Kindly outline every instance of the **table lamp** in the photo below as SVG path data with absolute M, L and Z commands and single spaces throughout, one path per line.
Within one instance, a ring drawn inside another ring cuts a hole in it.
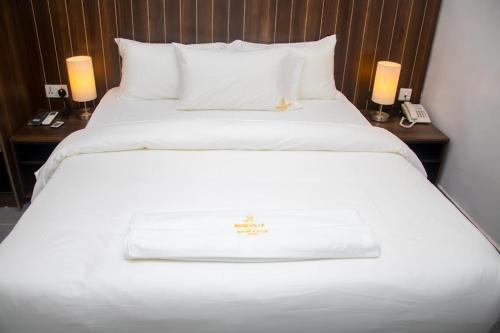
M 84 107 L 80 114 L 80 118 L 86 120 L 90 119 L 92 110 L 87 107 L 86 103 L 97 98 L 92 60 L 90 56 L 75 56 L 66 59 L 69 79 L 73 100 L 79 102 L 84 102 Z
M 394 104 L 398 83 L 401 67 L 401 65 L 397 63 L 388 61 L 377 61 L 377 66 L 373 89 L 372 96 L 372 101 L 380 105 L 379 110 L 371 112 L 371 120 L 378 122 L 386 122 L 389 118 L 389 114 L 382 111 L 383 105 L 390 105 Z

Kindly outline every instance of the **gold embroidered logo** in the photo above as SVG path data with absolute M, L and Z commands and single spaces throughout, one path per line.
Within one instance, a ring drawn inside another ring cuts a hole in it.
M 254 215 L 250 214 L 251 215 L 247 215 L 245 218 L 244 222 L 247 223 L 253 223 L 254 219 L 255 219 Z
M 234 224 L 235 231 L 239 234 L 245 234 L 250 236 L 254 236 L 266 233 L 268 232 L 267 227 L 262 223 L 255 223 L 255 216 L 251 214 L 249 214 L 244 218 L 243 223 L 238 223 Z
M 284 111 L 288 109 L 292 104 L 293 103 L 287 103 L 284 98 L 281 98 L 280 103 L 275 107 L 281 111 Z

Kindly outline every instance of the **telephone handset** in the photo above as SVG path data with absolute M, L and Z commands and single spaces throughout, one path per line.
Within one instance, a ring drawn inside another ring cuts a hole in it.
M 402 105 L 402 110 L 404 115 L 401 119 L 399 125 L 405 128 L 411 128 L 414 124 L 419 123 L 432 123 L 429 116 L 424 108 L 421 104 L 413 104 L 409 102 L 404 102 Z M 409 124 L 404 124 L 405 119 L 408 119 Z

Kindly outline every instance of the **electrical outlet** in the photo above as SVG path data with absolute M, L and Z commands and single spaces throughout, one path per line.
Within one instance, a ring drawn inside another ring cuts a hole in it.
M 61 97 L 69 97 L 68 96 L 68 90 L 67 85 L 57 84 L 52 85 L 46 84 L 45 87 L 46 97 L 51 98 L 61 98 L 58 92 L 61 88 L 62 89 L 65 91 L 65 95 Z
M 398 101 L 410 101 L 412 92 L 412 89 L 410 88 L 400 88 L 399 97 L 398 96 Z

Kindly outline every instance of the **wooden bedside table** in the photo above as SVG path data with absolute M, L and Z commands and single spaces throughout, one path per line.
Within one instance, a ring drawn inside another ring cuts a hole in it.
M 18 130 L 10 139 L 15 158 L 16 165 L 21 182 L 23 198 L 28 200 L 31 198 L 32 192 L 35 182 L 34 172 L 42 166 L 55 148 L 64 138 L 75 131 L 82 129 L 86 126 L 88 121 L 80 119 L 74 115 L 66 117 L 57 117 L 54 121 L 62 120 L 66 123 L 61 127 L 57 128 L 52 128 L 49 126 L 29 126 L 25 125 Z
M 416 124 L 411 128 L 407 129 L 398 125 L 402 116 L 392 114 L 388 122 L 382 123 L 371 121 L 369 113 L 372 110 L 364 110 L 360 112 L 370 121 L 373 126 L 384 128 L 394 134 L 409 146 L 416 154 L 424 166 L 427 172 L 429 180 L 435 185 L 439 174 L 439 170 L 442 162 L 444 150 L 449 141 L 448 137 L 432 124 Z

